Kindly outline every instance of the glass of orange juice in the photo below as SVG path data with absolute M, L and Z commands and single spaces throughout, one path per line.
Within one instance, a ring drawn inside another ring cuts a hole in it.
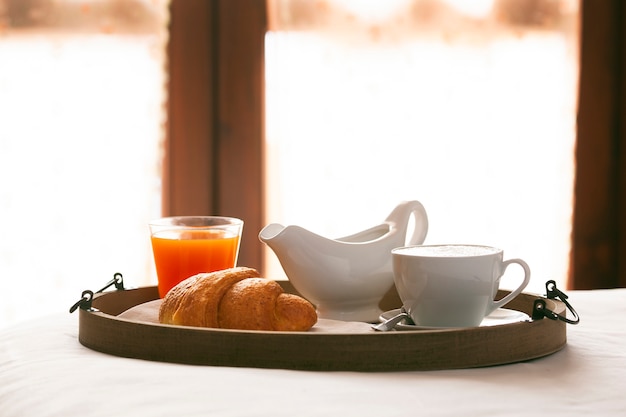
M 171 288 L 183 280 L 199 273 L 210 272 L 230 268 L 236 266 L 243 224 L 242 220 L 230 217 L 208 216 L 180 216 L 176 217 L 167 217 L 154 220 L 149 223 L 153 253 L 158 280 L 159 295 L 162 299 Z

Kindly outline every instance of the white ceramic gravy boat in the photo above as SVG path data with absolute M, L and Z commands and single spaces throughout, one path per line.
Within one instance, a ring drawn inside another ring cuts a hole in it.
M 419 201 L 407 201 L 398 205 L 389 215 L 383 223 L 358 233 L 338 239 L 329 239 L 318 235 L 298 226 L 285 226 L 275 223 L 267 225 L 259 234 L 259 239 L 270 247 L 278 258 L 287 276 L 297 291 L 315 305 L 320 318 L 353 321 L 376 322 L 382 312 L 378 305 L 381 300 L 394 284 L 391 250 L 401 246 L 422 244 L 428 231 L 427 213 Z M 414 228 L 407 242 L 407 231 L 412 214 L 414 219 Z

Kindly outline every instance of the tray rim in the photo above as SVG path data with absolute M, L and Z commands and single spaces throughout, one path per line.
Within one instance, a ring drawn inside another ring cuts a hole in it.
M 141 303 L 158 299 L 158 292 L 156 286 L 95 294 L 91 310 L 79 309 L 79 342 L 90 349 L 116 356 L 164 362 L 200 365 L 331 371 L 395 371 L 457 369 L 501 365 L 534 359 L 552 354 L 562 349 L 566 343 L 566 327 L 564 322 L 545 319 L 486 327 L 385 332 L 347 333 L 250 331 L 177 326 L 138 321 L 117 317 L 121 312 Z M 532 315 L 532 305 L 537 298 L 546 298 L 535 294 L 522 293 L 506 307 Z M 565 305 L 559 301 L 546 299 L 557 314 L 565 312 Z M 294 292 L 289 281 L 278 281 L 286 291 Z M 509 291 L 499 291 L 500 297 Z

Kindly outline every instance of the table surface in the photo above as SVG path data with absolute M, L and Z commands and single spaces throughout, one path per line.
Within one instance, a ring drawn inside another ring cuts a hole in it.
M 25 416 L 255 416 L 307 416 L 311 415 L 390 416 L 424 415 L 431 416 L 527 416 L 532 414 L 558 416 L 586 415 L 626 416 L 626 289 L 570 291 L 568 299 L 581 315 L 580 325 L 567 325 L 568 343 L 561 351 L 546 357 L 520 363 L 476 369 L 436 371 L 375 373 L 301 371 L 181 365 L 115 357 L 90 350 L 78 342 L 78 314 L 55 315 L 0 330 L 0 415 L 4 417 Z

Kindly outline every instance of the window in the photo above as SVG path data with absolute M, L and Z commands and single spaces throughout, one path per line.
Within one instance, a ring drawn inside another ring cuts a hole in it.
M 263 248 L 255 236 L 267 221 L 286 220 L 265 212 L 268 193 L 264 179 L 265 93 L 265 42 L 268 31 L 267 0 L 170 0 L 168 10 L 166 0 L 94 0 L 88 1 L 0 0 L 0 211 L 2 218 L 0 246 L 0 325 L 54 311 L 65 311 L 83 289 L 93 288 L 119 270 L 131 286 L 153 284 L 151 256 L 144 223 L 156 215 L 206 213 L 235 215 L 246 220 L 239 263 L 265 270 Z M 623 78 L 626 17 L 620 0 L 580 1 L 579 18 L 566 21 L 580 26 L 579 69 L 580 76 L 575 144 L 573 210 L 571 257 L 570 288 L 626 286 L 623 201 L 625 193 L 623 119 L 626 100 Z M 388 214 L 388 203 L 371 204 L 362 223 L 340 225 L 353 232 Z M 471 4 L 577 5 L 571 1 L 482 0 Z M 431 237 L 441 222 L 438 213 L 423 193 L 416 192 L 407 197 L 423 200 L 434 219 Z M 466 15 L 481 11 L 463 9 L 460 2 L 447 1 L 447 8 Z M 315 220 L 292 217 L 285 218 L 317 230 Z M 146 104 L 135 101 L 143 90 L 152 94 Z M 141 143 L 143 153 L 132 154 L 131 145 Z M 344 9 L 361 2 L 336 1 Z M 96 240 L 86 224 L 104 234 Z M 168 58 L 164 70 L 163 48 L 166 37 Z M 114 104 L 104 105 L 99 98 L 114 97 Z M 60 59 L 53 65 L 42 65 L 52 57 Z M 398 7 L 412 2 L 388 1 Z M 507 246 L 507 253 L 525 255 Z M 134 175 L 146 169 L 148 177 Z M 300 2 L 323 6 L 326 2 Z M 566 189 L 571 180 L 562 176 Z M 129 21 L 140 25 L 130 30 Z M 397 192 L 393 200 L 406 197 Z M 268 122 L 268 132 L 277 129 Z M 565 14 L 577 11 L 566 7 Z
M 187 76 L 188 84 L 198 85 L 210 79 L 211 102 L 214 106 L 196 130 L 201 130 L 209 126 L 208 141 L 219 150 L 226 139 L 239 153 L 224 153 L 226 159 L 205 159 L 205 164 L 225 166 L 228 174 L 214 179 L 214 184 L 207 187 L 193 188 L 197 177 L 171 170 L 167 181 L 177 185 L 177 201 L 182 201 L 177 210 L 182 211 L 187 200 L 201 201 L 208 206 L 212 204 L 229 212 L 239 211 L 247 222 L 240 261 L 245 265 L 263 267 L 262 247 L 255 236 L 269 218 L 264 213 L 264 193 L 258 194 L 265 186 L 262 175 L 263 155 L 259 145 L 263 140 L 264 125 L 257 117 L 264 112 L 263 92 L 264 74 L 263 52 L 267 20 L 265 0 L 246 1 L 244 7 L 237 1 L 218 1 L 210 2 L 172 0 L 173 22 L 171 32 L 184 45 L 186 60 L 177 60 L 170 63 Z M 622 210 L 626 181 L 623 174 L 625 141 L 621 122 L 626 101 L 623 88 L 624 26 L 624 8 L 619 0 L 611 0 L 604 2 L 582 1 L 574 24 L 580 22 L 579 68 L 580 74 L 576 131 L 571 262 L 569 288 L 594 288 L 626 285 L 626 274 L 620 259 L 626 259 L 624 240 L 626 223 Z M 186 130 L 179 131 L 184 120 L 205 117 L 204 96 L 191 89 L 186 93 L 179 91 L 182 97 L 170 112 L 173 123 L 168 132 L 171 146 L 175 147 Z M 184 43 L 185 36 L 192 36 L 197 26 L 188 23 L 198 19 L 207 33 L 204 43 Z M 497 4 L 549 5 L 576 4 L 568 2 L 513 1 L 501 0 Z M 200 75 L 183 69 L 198 68 L 198 61 L 204 65 Z M 226 109 L 229 117 L 227 125 L 222 122 L 220 113 Z M 194 114 L 194 103 L 201 103 L 199 114 Z M 204 64 L 208 45 L 211 52 L 209 62 Z M 303 2 L 303 6 L 312 3 L 322 6 L 325 2 Z M 236 96 L 236 105 L 228 101 Z M 543 232 L 537 239 L 544 239 Z
M 347 235 L 379 223 L 402 200 L 419 199 L 429 212 L 430 228 L 426 243 L 480 243 L 504 248 L 505 257 L 521 257 L 529 263 L 534 274 L 527 291 L 543 292 L 546 280 L 554 279 L 565 288 L 569 264 L 574 174 L 574 154 L 578 73 L 578 1 L 438 1 L 402 0 L 385 2 L 334 0 L 314 3 L 295 0 L 271 0 L 270 31 L 267 36 L 266 57 L 268 204 L 266 219 L 286 224 L 298 224 L 331 238 Z M 276 258 L 269 253 L 268 264 Z
M 166 79 L 164 72 L 167 12 L 167 1 L 142 1 L 92 0 L 88 1 L 0 0 L 0 210 L 0 326 L 51 312 L 66 311 L 85 289 L 96 290 L 117 272 L 122 272 L 128 286 L 148 285 L 153 274 L 147 222 L 161 213 L 161 167 Z

